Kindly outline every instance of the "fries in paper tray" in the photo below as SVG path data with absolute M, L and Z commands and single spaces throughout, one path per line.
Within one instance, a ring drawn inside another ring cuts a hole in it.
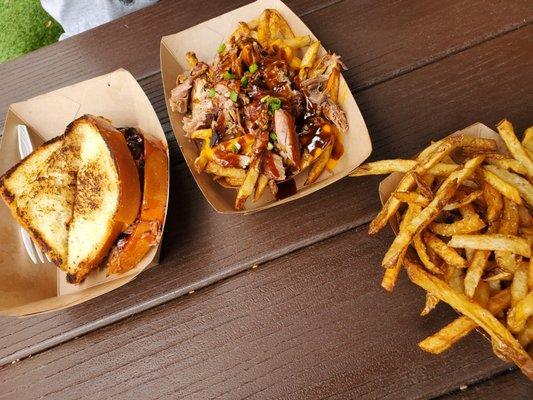
M 362 164 L 350 176 L 392 174 L 379 184 L 383 207 L 370 224 L 369 233 L 374 235 L 390 222 L 397 236 L 383 258 L 382 265 L 385 269 L 382 285 L 388 292 L 393 290 L 401 269 L 405 268 L 411 281 L 426 290 L 426 304 L 420 315 L 426 315 L 442 300 L 463 315 L 419 343 L 422 349 L 434 354 L 441 353 L 472 331 L 481 328 L 490 338 L 494 352 L 500 359 L 513 362 L 533 381 L 533 260 L 531 256 L 531 243 L 533 239 L 533 218 L 531 212 L 533 205 L 533 127 L 526 129 L 521 142 L 516 136 L 511 122 L 504 120 L 497 124 L 498 134 L 482 124 L 476 124 L 431 144 L 413 160 L 388 160 Z

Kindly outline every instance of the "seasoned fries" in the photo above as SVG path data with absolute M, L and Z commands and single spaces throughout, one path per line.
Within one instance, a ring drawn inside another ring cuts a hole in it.
M 259 201 L 268 185 L 277 199 L 292 195 L 296 191 L 295 176 L 308 168 L 305 186 L 316 182 L 326 170 L 332 172 L 343 153 L 343 135 L 348 132 L 348 119 L 339 104 L 339 94 L 343 64 L 335 53 L 321 53 L 320 42 L 308 35 L 296 35 L 281 14 L 276 9 L 265 9 L 256 20 L 240 23 L 226 42 L 221 43 L 212 64 L 200 61 L 192 51 L 185 55 L 190 71 L 178 76 L 169 100 L 172 110 L 183 114 L 183 129 L 188 138 L 199 141 L 199 153 L 194 163 L 196 171 L 209 173 L 221 186 L 238 189 L 235 205 L 236 210 L 243 210 L 248 198 Z M 283 185 L 283 190 L 278 190 L 278 185 Z
M 528 129 L 520 143 L 510 122 L 505 120 L 498 124 L 498 131 L 510 154 L 498 152 L 495 140 L 452 136 L 434 143 L 424 150 L 413 160 L 400 159 L 379 161 L 363 164 L 352 172 L 351 176 L 358 176 L 397 173 L 405 174 L 370 225 L 369 233 L 374 234 L 384 227 L 388 221 L 398 215 L 401 221 L 396 237 L 383 258 L 382 266 L 386 268 L 382 284 L 387 291 L 392 291 L 402 268 L 406 269 L 411 280 L 426 291 L 426 300 L 421 315 L 427 315 L 439 301 L 446 302 L 463 315 L 418 344 L 422 350 L 438 355 L 477 328 L 483 329 L 489 335 L 494 353 L 501 359 L 513 362 L 533 381 L 533 291 L 533 262 L 531 246 L 533 239 L 533 187 L 532 183 L 533 127 Z

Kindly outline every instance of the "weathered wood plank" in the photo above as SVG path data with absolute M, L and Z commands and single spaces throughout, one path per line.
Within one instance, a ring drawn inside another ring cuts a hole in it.
M 1 398 L 14 399 L 45 396 L 57 398 L 97 399 L 158 398 L 296 398 L 315 399 L 328 397 L 373 399 L 426 398 L 446 393 L 464 384 L 471 384 L 509 367 L 492 354 L 490 343 L 478 333 L 470 335 L 447 352 L 438 357 L 422 352 L 415 344 L 458 315 L 443 304 L 426 318 L 418 316 L 425 300 L 423 291 L 411 284 L 403 275 L 392 296 L 380 287 L 382 271 L 378 260 L 393 237 L 389 231 L 380 238 L 368 238 L 365 229 L 356 229 L 290 254 L 198 292 L 84 336 L 0 370 Z
M 531 22 L 533 13 L 527 0 L 506 1 L 502 0 L 456 0 L 444 2 L 435 0 L 414 2 L 407 0 L 388 1 L 358 0 L 316 2 L 308 0 L 286 0 L 287 4 L 295 11 L 323 42 L 326 47 L 340 53 L 350 69 L 347 75 L 352 83 L 352 88 L 363 88 L 406 72 L 465 49 Z M 162 0 L 153 6 L 67 40 L 41 49 L 12 61 L 0 65 L 0 116 L 3 120 L 8 105 L 60 87 L 121 68 L 129 69 L 138 80 L 156 73 L 159 68 L 159 45 L 161 36 L 177 32 L 245 4 L 246 0 L 215 2 L 207 0 Z
M 488 399 L 509 400 L 529 400 L 533 395 L 533 383 L 525 378 L 521 373 L 515 368 L 511 371 L 507 371 L 483 381 L 463 388 L 438 398 L 441 400 L 467 400 Z

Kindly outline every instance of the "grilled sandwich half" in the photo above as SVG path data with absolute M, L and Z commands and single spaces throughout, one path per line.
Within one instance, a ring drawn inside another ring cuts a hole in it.
M 86 115 L 70 123 L 63 135 L 44 144 L 10 170 L 0 178 L 0 193 L 14 216 L 29 233 L 37 244 L 59 267 L 65 271 L 70 282 L 80 283 L 89 272 L 100 264 L 106 256 L 118 235 L 134 222 L 139 210 L 141 196 L 139 178 L 136 167 L 123 135 L 103 118 Z

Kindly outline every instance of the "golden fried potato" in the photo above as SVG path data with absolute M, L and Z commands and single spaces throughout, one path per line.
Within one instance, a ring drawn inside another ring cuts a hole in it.
M 492 173 L 497 176 L 508 184 L 514 186 L 530 206 L 533 206 L 533 187 L 528 180 L 518 175 L 493 165 L 488 165 L 484 167 L 484 168 Z
M 513 235 L 497 234 L 468 234 L 464 235 L 454 235 L 448 243 L 449 246 L 457 248 L 468 248 L 486 250 L 498 250 L 509 251 L 529 258 L 531 254 L 530 245 L 529 241 L 521 237 Z
M 250 195 L 254 192 L 255 187 L 259 177 L 260 162 L 259 164 L 260 159 L 255 159 L 250 165 L 245 177 L 244 183 L 240 188 L 237 194 L 235 202 L 235 210 L 242 210 L 246 201 Z
M 315 182 L 324 170 L 330 158 L 332 151 L 333 147 L 333 143 L 331 143 L 325 147 L 318 158 L 312 162 L 310 172 L 309 170 L 308 176 L 305 182 L 305 186 L 312 183 Z
M 464 219 L 448 224 L 444 223 L 433 223 L 429 225 L 429 229 L 436 234 L 443 236 L 452 236 L 458 234 L 463 234 L 476 232 L 485 227 L 485 223 L 475 211 L 474 207 L 470 204 L 467 204 L 459 209 Z
M 533 315 L 533 291 L 530 291 L 527 296 L 524 297 L 515 304 L 510 310 L 507 317 L 507 323 L 509 328 L 513 333 L 517 333 L 523 330 L 525 327 L 527 319 Z
M 431 203 L 417 215 L 409 226 L 399 232 L 386 254 L 382 262 L 383 267 L 389 268 L 393 266 L 397 260 L 400 253 L 408 246 L 415 234 L 423 230 L 426 226 L 430 224 L 442 209 L 447 202 L 451 199 L 457 189 L 458 184 L 472 175 L 477 168 L 483 161 L 483 156 L 479 156 L 466 162 L 463 169 L 450 174 L 442 184 Z
M 504 119 L 497 124 L 497 129 L 501 137 L 505 143 L 509 151 L 517 161 L 518 160 L 526 169 L 529 177 L 533 177 L 533 162 L 529 157 L 514 133 L 514 129 L 510 121 Z
M 255 190 L 254 197 L 254 201 L 256 201 L 260 199 L 264 192 L 268 184 L 269 179 L 266 175 L 262 174 L 261 174 L 258 179 L 257 186 Z
M 519 192 L 514 186 L 508 183 L 492 172 L 486 169 L 483 169 L 483 176 L 486 182 L 488 183 L 497 190 L 503 195 L 514 201 L 514 202 L 518 204 L 522 204 L 522 200 Z
M 406 259 L 404 264 L 410 279 L 416 284 L 437 296 L 440 300 L 445 302 L 469 318 L 487 332 L 496 345 L 500 352 L 504 354 L 516 363 L 517 366 L 531 379 L 533 379 L 533 361 L 517 340 L 513 336 L 492 314 L 476 303 L 472 301 L 464 295 L 454 291 L 444 282 L 426 272 L 416 264 Z M 531 292 L 531 311 L 529 307 L 521 306 L 520 310 L 518 308 L 527 298 L 524 299 L 512 309 L 516 309 L 515 314 L 525 315 L 524 310 L 533 312 L 533 292 Z
M 223 167 L 215 163 L 216 162 L 209 161 L 205 168 L 205 172 L 216 175 L 222 177 L 226 177 L 231 178 L 237 180 L 244 180 L 246 175 L 246 171 L 244 169 L 232 167 Z

